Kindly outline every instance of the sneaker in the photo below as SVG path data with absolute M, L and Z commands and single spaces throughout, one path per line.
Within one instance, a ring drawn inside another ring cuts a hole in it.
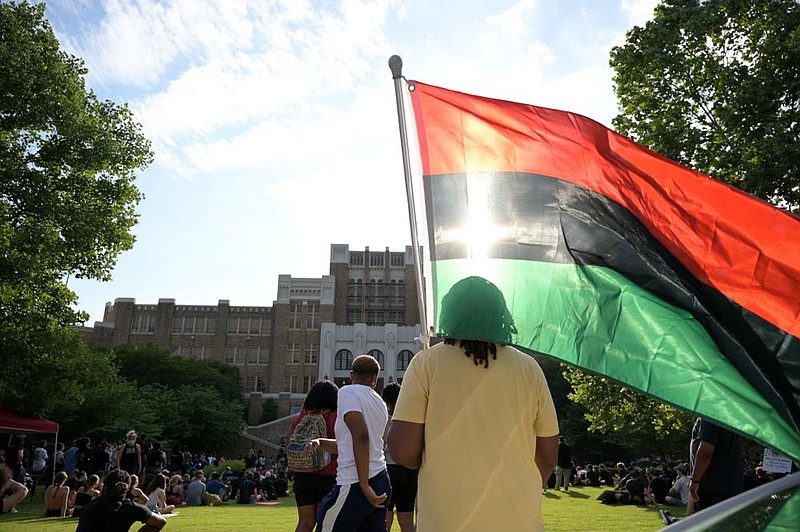
M 660 515 L 665 525 L 671 525 L 674 521 L 674 520 L 671 514 L 672 513 L 667 510 L 660 510 Z
M 18 513 L 18 510 L 14 507 L 12 507 L 9 511 L 9 513 Z

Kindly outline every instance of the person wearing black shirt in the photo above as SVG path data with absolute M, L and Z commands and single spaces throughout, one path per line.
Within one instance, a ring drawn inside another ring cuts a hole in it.
M 739 436 L 712 423 L 698 417 L 692 431 L 692 439 L 690 447 L 691 467 L 690 492 L 697 511 L 717 503 L 741 492 L 743 488 L 743 472 L 741 458 L 741 444 Z
M 559 436 L 558 441 L 557 465 L 555 470 L 556 478 L 556 483 L 555 487 L 558 491 L 562 485 L 564 490 L 568 492 L 570 478 L 572 470 L 572 463 L 570 446 L 566 442 L 564 436 Z
M 252 480 L 253 477 L 251 471 L 246 471 L 244 478 L 238 485 L 238 493 L 236 498 L 237 504 L 247 504 L 251 503 L 251 498 L 255 498 L 257 485 Z
M 130 475 L 124 470 L 113 470 L 105 476 L 103 487 L 103 493 L 83 507 L 79 520 L 76 532 L 128 532 L 133 524 L 137 522 L 145 523 L 137 532 L 154 532 L 162 529 L 166 524 L 166 519 L 159 514 L 152 512 L 143 505 L 137 504 L 126 498 L 130 484 Z

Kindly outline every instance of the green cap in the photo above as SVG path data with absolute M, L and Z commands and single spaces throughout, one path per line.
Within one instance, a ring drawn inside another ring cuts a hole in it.
M 460 280 L 452 286 L 442 300 L 442 307 L 439 320 L 439 333 L 447 338 L 488 341 L 507 345 L 512 343 L 512 335 L 517 333 L 511 314 L 507 307 L 503 294 L 493 283 L 481 277 L 472 276 Z

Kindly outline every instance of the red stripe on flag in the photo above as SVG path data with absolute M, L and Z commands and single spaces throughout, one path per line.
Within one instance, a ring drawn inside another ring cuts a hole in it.
M 593 190 L 617 202 L 632 212 L 667 249 L 703 282 L 716 288 L 732 300 L 791 334 L 800 338 L 800 219 L 726 184 L 673 162 L 587 118 L 572 113 L 470 95 L 411 81 L 415 88 L 411 93 L 416 118 L 424 175 L 457 174 L 472 172 L 529 172 L 562 179 Z

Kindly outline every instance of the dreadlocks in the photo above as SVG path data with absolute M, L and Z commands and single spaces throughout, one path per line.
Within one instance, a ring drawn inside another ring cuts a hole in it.
M 483 362 L 484 367 L 488 369 L 489 363 L 489 356 L 491 353 L 492 359 L 497 359 L 497 348 L 495 343 L 473 340 L 459 340 L 459 347 L 463 348 L 466 357 L 472 356 L 476 366 Z M 450 345 L 455 345 L 456 339 L 450 338 L 446 338 L 443 343 Z

